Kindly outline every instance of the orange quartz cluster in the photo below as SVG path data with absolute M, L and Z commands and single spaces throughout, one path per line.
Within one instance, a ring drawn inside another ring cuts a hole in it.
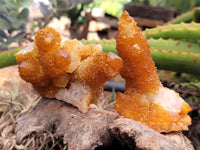
M 22 50 L 18 53 L 16 55 L 19 71 L 21 78 L 28 82 L 32 84 L 35 90 L 43 96 L 52 98 L 56 98 L 70 103 L 78 107 L 81 112 L 88 112 L 88 104 L 97 102 L 102 92 L 103 87 L 106 81 L 109 80 L 118 74 L 123 65 L 121 58 L 114 54 L 108 53 L 104 53 L 100 45 L 84 45 L 80 42 L 76 40 L 72 40 L 65 42 L 61 42 L 61 38 L 60 34 L 50 27 L 46 27 L 38 32 L 35 37 L 34 43 L 28 47 Z
M 124 94 L 120 93 L 117 93 L 116 98 L 116 102 L 115 109 L 122 115 L 129 118 L 139 121 L 148 126 L 160 132 L 166 132 L 182 130 L 187 130 L 189 125 L 191 124 L 191 118 L 187 114 L 191 109 L 178 94 L 173 91 L 163 87 L 160 82 L 157 74 L 155 66 L 150 54 L 149 47 L 146 39 L 144 35 L 137 26 L 133 18 L 131 18 L 127 12 L 124 12 L 119 20 L 119 34 L 117 38 L 117 48 L 119 56 L 123 59 L 124 66 L 123 67 L 120 74 L 125 78 L 126 82 L 126 90 Z

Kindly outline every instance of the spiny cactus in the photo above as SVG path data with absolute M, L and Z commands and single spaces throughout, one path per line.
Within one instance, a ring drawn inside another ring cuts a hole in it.
M 200 52 L 200 44 L 196 42 L 183 40 L 164 39 L 161 38 L 157 39 L 150 38 L 149 40 L 148 38 L 148 44 L 153 48 L 158 49 L 162 48 L 164 50 L 183 51 L 181 52 L 191 52 L 195 54 L 199 54 Z
M 152 44 L 153 39 L 148 40 L 152 42 L 148 43 L 150 44 L 151 48 L 150 49 L 151 55 L 155 63 L 157 68 L 163 70 L 169 70 L 177 72 L 181 72 L 193 74 L 200 75 L 200 68 L 199 70 L 200 62 L 200 54 L 198 54 L 197 49 L 195 49 L 194 53 L 192 48 L 191 52 L 185 51 L 187 50 L 182 51 L 183 48 L 179 50 L 178 49 L 172 50 L 165 50 L 157 47 L 153 48 L 152 46 L 157 44 Z M 81 42 L 86 45 L 87 44 L 100 44 L 102 47 L 104 52 L 112 52 L 116 54 L 117 54 L 116 46 L 116 42 L 113 38 L 112 40 L 103 40 L 97 41 L 93 40 L 93 41 L 82 40 Z M 1 53 L 0 54 L 0 68 L 3 67 L 16 64 L 16 61 L 13 55 L 19 51 L 21 49 L 16 49 L 12 51 L 8 51 Z M 162 47 L 161 39 L 159 39 L 160 41 Z M 188 46 L 187 43 L 186 46 Z M 183 45 L 185 44 L 184 42 Z
M 192 23 L 169 24 L 163 26 L 159 26 L 155 28 L 151 29 L 146 29 L 144 32 L 145 36 L 148 38 L 148 42 L 151 48 L 150 47 L 152 57 L 158 69 L 175 71 L 176 72 L 183 73 L 188 73 L 198 75 L 200 75 L 200 71 L 198 66 L 200 65 L 200 46 L 199 42 L 200 38 L 200 24 L 192 22 Z
M 200 7 L 196 7 L 191 10 L 187 12 L 182 14 L 179 16 L 175 18 L 170 21 L 171 24 L 178 24 L 182 22 L 189 23 L 193 21 L 196 22 L 200 22 L 200 18 L 199 20 L 200 14 Z
M 193 12 L 191 11 L 187 11 L 189 12 L 184 13 L 179 16 L 175 18 L 170 21 L 171 24 L 178 24 L 182 22 L 189 23 L 192 21 Z
M 199 54 L 200 52 L 200 44 L 192 41 L 179 40 L 167 39 L 161 39 L 163 38 L 155 39 L 152 38 L 148 39 L 148 44 L 149 44 L 151 48 L 158 49 L 169 50 L 178 51 L 187 52 L 191 52 L 195 54 Z M 117 54 L 116 47 L 116 41 L 113 39 L 109 40 L 102 40 L 98 41 L 94 40 L 89 41 L 87 40 L 81 40 L 81 41 L 84 45 L 91 44 L 98 44 L 102 45 L 104 53 L 105 52 L 112 52 L 116 54 Z
M 98 40 L 100 41 L 94 40 L 89 41 L 87 40 L 81 40 L 81 41 L 84 45 L 95 44 L 100 44 L 102 47 L 104 52 L 111 52 L 117 54 L 118 54 L 117 50 L 116 49 L 116 40 L 114 39 L 108 40 L 102 39 L 104 40 Z
M 191 52 L 186 51 L 189 49 L 185 48 L 188 47 L 187 42 L 183 42 L 181 45 L 181 47 L 182 47 L 186 46 L 183 50 L 181 49 L 178 50 L 177 48 L 174 50 L 173 51 L 171 47 L 170 49 L 170 44 L 168 40 L 168 47 L 169 50 L 162 49 L 157 47 L 155 48 L 153 48 L 153 44 L 155 46 L 156 44 L 152 42 L 153 40 L 151 39 L 149 40 L 148 41 L 151 48 L 150 49 L 150 50 L 152 58 L 154 61 L 157 68 L 163 70 L 169 70 L 182 73 L 181 72 L 193 74 L 200 75 L 200 68 L 199 70 L 200 62 L 200 51 L 198 55 L 198 45 L 191 45 L 195 47 L 196 47 L 194 52 L 193 54 L 193 49 L 191 49 Z M 84 44 L 101 44 L 102 48 L 103 46 L 103 51 L 108 52 L 112 52 L 117 54 L 116 46 L 116 42 L 113 38 L 112 40 L 91 41 L 82 40 L 81 42 Z M 159 39 L 158 42 L 160 42 L 161 47 L 163 42 L 163 41 L 167 42 L 165 40 L 161 39 Z M 172 41 L 175 42 L 173 40 L 169 40 L 172 42 Z M 167 45 L 164 46 L 166 46 L 165 49 L 167 46 Z
M 16 59 L 14 55 L 16 55 L 14 54 L 18 52 L 22 49 L 20 48 L 16 48 L 18 49 L 9 50 L 1 52 L 0 53 L 0 68 L 6 67 L 7 66 L 16 65 L 17 63 Z
M 200 22 L 200 7 L 197 7 L 193 9 L 193 21 L 196 22 Z
M 148 39 L 152 37 L 152 38 L 159 39 L 157 38 L 170 39 L 177 39 L 194 40 L 199 40 L 200 38 L 200 25 L 199 23 L 191 22 L 193 23 L 189 23 L 173 24 L 168 24 L 163 26 L 159 26 L 155 28 L 151 29 L 146 29 L 144 32 L 145 35 Z
M 150 48 L 150 50 L 152 58 L 154 61 L 157 68 L 163 70 L 169 70 L 181 73 L 187 73 L 191 74 L 200 75 L 200 68 L 199 70 L 200 62 L 200 54 L 195 54 L 191 52 L 187 52 L 168 50 L 158 49 Z

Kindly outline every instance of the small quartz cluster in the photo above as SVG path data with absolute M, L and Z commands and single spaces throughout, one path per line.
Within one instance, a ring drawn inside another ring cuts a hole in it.
M 125 78 L 126 82 L 126 88 L 125 93 L 117 93 L 116 98 L 116 102 L 115 109 L 122 115 L 129 118 L 139 121 L 148 126 L 160 132 L 166 132 L 182 130 L 187 130 L 189 125 L 191 124 L 191 118 L 186 114 L 191 110 L 188 104 L 174 91 L 167 88 L 163 87 L 159 80 L 155 66 L 150 54 L 149 47 L 146 39 L 144 34 L 140 30 L 137 26 L 133 18 L 131 18 L 127 12 L 124 12 L 121 17 L 119 21 L 119 34 L 117 38 L 117 48 L 119 56 L 123 59 L 124 64 L 120 74 Z
M 22 79 L 32 84 L 34 89 L 42 96 L 52 98 L 56 98 L 67 102 L 73 105 L 78 107 L 80 111 L 84 112 L 88 112 L 88 107 L 90 103 L 95 103 L 98 101 L 103 90 L 103 87 L 106 81 L 109 80 L 119 74 L 119 72 L 122 67 L 123 63 L 120 57 L 112 53 L 103 53 L 101 45 L 83 45 L 80 41 L 76 40 L 72 40 L 64 42 L 61 42 L 61 35 L 52 28 L 46 27 L 38 32 L 35 37 L 34 43 L 19 52 L 14 56 L 16 56 L 20 75 Z

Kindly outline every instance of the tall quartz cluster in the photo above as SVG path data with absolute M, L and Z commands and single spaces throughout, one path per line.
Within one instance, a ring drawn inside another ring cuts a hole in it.
M 116 102 L 115 109 L 122 115 L 129 118 L 139 121 L 148 126 L 160 132 L 166 132 L 182 130 L 187 130 L 189 125 L 191 124 L 191 118 L 186 114 L 191 110 L 188 104 L 174 91 L 167 88 L 163 87 L 159 80 L 156 68 L 150 54 L 149 47 L 147 40 L 145 36 L 140 30 L 137 26 L 133 18 L 131 18 L 127 12 L 124 12 L 121 17 L 119 21 L 119 34 L 117 38 L 117 48 L 119 56 L 123 59 L 124 64 L 120 74 L 125 78 L 126 82 L 126 88 L 125 93 L 117 93 L 116 98 Z

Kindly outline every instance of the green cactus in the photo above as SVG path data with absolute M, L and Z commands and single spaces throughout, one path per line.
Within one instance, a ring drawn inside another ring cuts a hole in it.
M 170 21 L 171 24 L 178 24 L 182 22 L 189 23 L 192 21 L 193 16 L 193 12 L 191 11 L 187 11 L 189 12 L 184 13 L 179 16 L 175 18 Z
M 150 50 L 152 58 L 154 61 L 157 68 L 163 70 L 169 70 L 181 73 L 187 73 L 191 74 L 200 75 L 200 68 L 199 70 L 200 62 L 200 54 L 195 54 L 191 52 L 187 52 L 168 50 L 158 49 L 150 48 Z
M 197 7 L 193 9 L 193 21 L 196 22 L 200 22 L 200 7 Z
M 156 49 L 160 49 L 161 48 L 165 50 L 181 51 L 184 52 L 191 52 L 195 54 L 199 54 L 200 52 L 200 44 L 196 42 L 183 40 L 164 39 L 161 38 L 157 39 L 150 38 L 149 40 L 148 38 L 148 43 L 150 46 L 151 47 Z
M 14 55 L 22 49 L 20 48 L 16 48 L 18 49 L 9 50 L 1 52 L 0 53 L 0 68 L 6 67 L 7 66 L 16 65 L 17 63 L 16 59 Z
M 107 40 L 103 39 L 104 40 L 95 41 L 97 40 L 90 40 L 92 41 L 85 40 L 81 40 L 81 41 L 84 45 L 95 44 L 100 44 L 102 47 L 104 52 L 109 53 L 107 52 L 111 52 L 117 54 L 118 54 L 117 50 L 116 49 L 116 40 L 112 39 L 111 40 Z
M 171 24 L 178 24 L 182 22 L 189 23 L 193 21 L 196 22 L 200 22 L 200 7 L 196 7 L 191 10 L 187 12 L 182 14 L 179 16 L 175 18 L 170 21 Z
M 176 49 L 176 51 L 170 50 L 157 49 L 152 47 L 150 49 L 151 55 L 154 61 L 157 68 L 163 70 L 169 70 L 177 72 L 181 72 L 193 74 L 200 75 L 200 68 L 199 70 L 200 62 L 200 54 L 196 54 L 199 52 L 193 52 L 191 49 L 191 52 L 183 51 Z M 117 54 L 116 46 L 116 42 L 113 38 L 112 40 L 108 40 L 92 41 L 82 40 L 81 42 L 86 45 L 87 44 L 100 44 L 105 52 L 112 52 L 116 54 Z M 9 65 L 13 65 L 16 64 L 16 61 L 13 55 L 19 51 L 21 49 L 16 49 L 12 51 L 7 51 L 0 53 L 0 67 L 4 67 Z M 9 63 L 9 59 L 12 60 L 12 62 L 11 64 Z M 150 46 L 154 44 L 152 44 L 152 39 L 151 39 Z
M 189 23 L 173 24 L 168 24 L 163 26 L 159 26 L 155 28 L 151 29 L 146 29 L 144 32 L 145 35 L 148 39 L 152 37 L 152 38 L 159 39 L 157 38 L 170 39 L 177 39 L 194 40 L 199 40 L 200 38 L 200 25 L 199 23 L 191 22 L 193 23 Z
M 149 44 L 151 48 L 150 49 L 151 54 L 152 58 L 154 61 L 157 68 L 163 70 L 169 70 L 182 73 L 182 72 L 187 73 L 193 74 L 200 75 L 200 68 L 199 70 L 200 62 L 200 51 L 198 55 L 198 50 L 196 47 L 195 52 L 194 54 L 192 49 L 191 52 L 187 52 L 187 48 L 184 48 L 184 51 L 176 49 L 176 51 L 170 50 L 165 50 L 160 48 L 156 48 L 158 49 L 151 47 L 156 43 L 152 44 L 152 39 L 149 40 L 151 40 Z M 82 40 L 83 44 L 101 44 L 102 48 L 103 46 L 103 51 L 108 52 L 112 52 L 116 54 L 117 54 L 116 45 L 116 41 L 114 40 L 110 40 L 92 41 L 88 41 Z M 181 47 L 184 45 L 189 46 L 185 43 L 187 42 L 183 42 L 183 45 L 181 43 Z M 198 47 L 198 45 L 194 45 L 197 47 Z M 159 39 L 163 41 L 165 40 Z M 161 45 L 162 47 L 162 43 L 160 43 Z M 168 43 L 169 46 L 168 47 L 171 45 Z

